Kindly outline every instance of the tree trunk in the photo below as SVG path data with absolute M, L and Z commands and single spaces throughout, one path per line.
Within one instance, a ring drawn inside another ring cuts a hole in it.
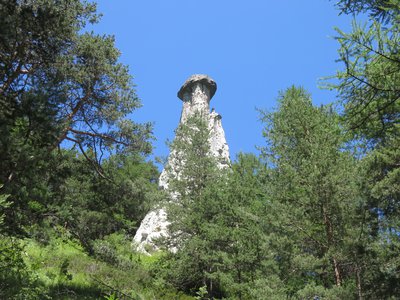
M 360 300 L 364 299 L 363 298 L 361 282 L 361 270 L 359 266 L 357 264 L 356 269 L 357 284 L 358 298 Z
M 328 244 L 329 248 L 330 247 L 334 245 L 333 226 L 329 216 L 327 212 L 327 210 L 325 206 L 322 207 L 323 211 L 323 215 L 326 232 Z M 342 282 L 342 278 L 341 273 L 339 268 L 339 264 L 335 256 L 333 254 L 332 258 L 332 262 L 334 271 L 335 282 L 336 286 L 341 286 Z
M 339 268 L 338 263 L 335 257 L 332 258 L 335 275 L 335 278 L 336 286 L 341 286 L 342 281 L 341 274 Z

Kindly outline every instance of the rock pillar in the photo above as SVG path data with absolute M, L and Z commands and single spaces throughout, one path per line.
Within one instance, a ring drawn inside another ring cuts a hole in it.
M 209 104 L 217 89 L 216 82 L 206 75 L 196 74 L 188 78 L 179 91 L 178 96 L 183 102 L 182 112 L 181 114 L 180 123 L 185 123 L 189 117 L 198 111 L 208 122 L 210 133 L 210 152 L 216 157 L 220 168 L 228 167 L 230 162 L 229 151 L 221 121 L 221 116 L 213 110 L 210 112 Z M 139 252 L 148 253 L 158 249 L 155 242 L 157 238 L 168 236 L 168 228 L 167 213 L 165 208 L 160 207 L 149 212 L 143 220 L 134 238 L 134 242 Z M 169 175 L 165 168 L 160 175 L 159 186 L 168 190 Z M 167 163 L 174 169 L 173 155 L 170 155 Z
M 178 93 L 178 97 L 183 101 L 183 105 L 181 117 L 180 122 L 185 123 L 188 118 L 196 112 L 200 112 L 204 117 L 208 116 L 210 112 L 209 104 L 211 99 L 214 95 L 217 87 L 215 82 L 212 79 L 205 75 L 193 75 L 185 82 L 181 88 Z

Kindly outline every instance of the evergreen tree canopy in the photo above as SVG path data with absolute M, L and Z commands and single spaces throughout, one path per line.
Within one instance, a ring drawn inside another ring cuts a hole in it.
M 367 283 L 372 298 L 385 298 L 393 296 L 399 293 L 399 276 L 398 271 L 399 263 L 395 258 L 400 251 L 399 221 L 400 217 L 400 160 L 399 143 L 400 129 L 399 125 L 400 113 L 400 2 L 396 0 L 388 0 L 376 1 L 364 0 L 366 1 L 339 1 L 344 13 L 365 13 L 369 15 L 369 19 L 363 26 L 354 22 L 353 31 L 348 34 L 338 30 L 340 46 L 340 61 L 344 63 L 345 70 L 337 74 L 340 83 L 336 86 L 339 92 L 340 99 L 344 106 L 344 117 L 347 122 L 349 131 L 353 133 L 360 149 L 364 149 L 361 162 L 365 169 L 363 186 L 365 197 L 368 201 L 369 215 L 375 215 L 375 221 L 371 220 L 370 226 L 376 230 L 374 243 L 370 244 L 374 259 L 370 263 L 370 268 L 375 270 Z M 380 264 L 385 264 L 385 268 L 377 268 Z M 377 282 L 383 283 L 377 288 Z
M 262 112 L 261 116 L 265 126 L 263 133 L 268 145 L 261 150 L 270 169 L 269 182 L 269 209 L 267 218 L 274 218 L 271 223 L 275 226 L 276 235 L 273 246 L 279 254 L 277 258 L 280 266 L 281 278 L 287 282 L 287 294 L 301 298 L 316 295 L 341 299 L 350 299 L 355 291 L 356 272 L 360 267 L 352 249 L 357 245 L 363 245 L 366 235 L 363 229 L 363 221 L 360 215 L 364 209 L 357 185 L 358 180 L 356 162 L 351 153 L 344 149 L 344 135 L 337 115 L 330 106 L 317 108 L 312 105 L 310 95 L 301 88 L 292 87 L 280 94 L 277 110 L 271 113 Z
M 96 23 L 100 17 L 96 12 L 96 5 L 86 1 L 74 0 L 70 1 L 42 0 L 29 1 L 1 0 L 0 7 L 0 106 L 0 183 L 4 184 L 3 191 L 9 195 L 13 205 L 8 212 L 7 220 L 11 228 L 17 229 L 30 210 L 29 203 L 42 203 L 51 197 L 47 182 L 59 160 L 53 152 L 60 147 L 73 147 L 79 150 L 101 176 L 106 177 L 101 168 L 102 159 L 113 153 L 149 154 L 151 148 L 149 142 L 151 131 L 151 124 L 136 124 L 126 117 L 141 104 L 135 93 L 128 67 L 118 62 L 120 52 L 114 47 L 114 37 L 85 32 L 85 24 Z

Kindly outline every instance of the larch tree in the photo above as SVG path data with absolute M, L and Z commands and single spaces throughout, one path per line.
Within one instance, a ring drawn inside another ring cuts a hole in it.
M 261 118 L 265 125 L 263 133 L 268 145 L 262 148 L 262 153 L 270 170 L 269 212 L 277 218 L 273 223 L 276 228 L 277 242 L 280 238 L 280 243 L 272 244 L 278 251 L 277 259 L 281 269 L 281 278 L 286 284 L 286 294 L 300 298 L 313 296 L 351 299 L 356 295 L 355 285 L 359 284 L 357 274 L 360 268 L 358 254 L 353 251 L 357 245 L 366 242 L 362 224 L 363 220 L 359 213 L 364 209 L 363 201 L 358 192 L 357 165 L 352 153 L 345 148 L 345 140 L 338 116 L 330 106 L 314 107 L 309 94 L 301 88 L 291 87 L 279 95 L 277 110 L 270 112 L 261 111 Z
M 368 200 L 371 235 L 375 237 L 375 242 L 370 244 L 368 251 L 371 258 L 369 269 L 372 271 L 364 275 L 368 292 L 365 297 L 376 298 L 385 298 L 398 295 L 400 291 L 400 283 L 398 254 L 400 250 L 400 237 L 399 233 L 400 223 L 400 133 L 399 121 L 400 113 L 400 2 L 396 0 L 344 0 L 337 3 L 343 13 L 356 15 L 363 14 L 369 16 L 363 25 L 354 21 L 353 29 L 349 34 L 338 29 L 339 53 L 339 61 L 343 63 L 345 69 L 337 73 L 339 84 L 332 86 L 338 90 L 340 100 L 344 108 L 344 115 L 349 131 L 354 134 L 354 138 L 362 152 L 361 161 L 365 168 L 363 185 L 365 196 Z

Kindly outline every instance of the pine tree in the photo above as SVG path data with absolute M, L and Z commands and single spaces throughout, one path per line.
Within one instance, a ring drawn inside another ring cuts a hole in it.
M 179 288 L 184 290 L 197 289 L 205 285 L 210 294 L 214 295 L 216 288 L 212 279 L 207 275 L 213 272 L 216 257 L 210 247 L 207 236 L 213 229 L 209 222 L 213 215 L 212 210 L 213 204 L 206 194 L 209 187 L 220 179 L 222 173 L 217 168 L 216 159 L 211 156 L 210 149 L 208 122 L 200 113 L 196 113 L 177 128 L 175 139 L 170 148 L 170 164 L 165 170 L 170 173 L 169 192 L 172 196 L 168 210 L 168 214 L 171 224 L 169 228 L 170 234 L 169 247 L 178 249 L 176 254 L 172 254 L 171 260 L 173 272 L 169 280 Z
M 63 158 L 55 155 L 60 147 L 73 147 L 82 153 L 91 166 L 99 175 L 106 177 L 101 167 L 101 160 L 109 154 L 121 153 L 148 154 L 151 149 L 149 142 L 151 128 L 150 124 L 136 124 L 126 116 L 141 105 L 134 91 L 129 69 L 118 61 L 120 53 L 115 47 L 113 36 L 98 35 L 92 32 L 85 32 L 85 25 L 99 20 L 95 4 L 78 0 L 59 1 L 51 0 L 17 1 L 0 0 L 0 88 L 0 181 L 13 204 L 12 209 L 7 210 L 5 222 L 10 232 L 19 230 L 22 224 L 28 224 L 36 221 L 35 209 L 44 206 L 52 197 L 47 183 L 52 171 Z
M 169 254 L 166 260 L 167 270 L 167 280 L 178 288 L 192 293 L 200 289 L 207 291 L 207 296 L 211 298 L 231 297 L 233 299 L 262 299 L 267 296 L 271 299 L 279 299 L 283 294 L 283 284 L 276 274 L 278 270 L 274 255 L 267 247 L 271 237 L 267 233 L 270 228 L 265 221 L 266 206 L 264 185 L 265 169 L 254 155 L 239 155 L 237 161 L 228 169 L 218 169 L 216 160 L 210 153 L 208 123 L 199 115 L 195 115 L 179 128 L 171 148 L 171 160 L 175 164 L 167 171 L 174 175 L 169 182 L 169 192 L 173 195 L 167 211 L 171 222 L 170 229 L 171 235 L 169 247 L 175 246 L 178 252 Z

